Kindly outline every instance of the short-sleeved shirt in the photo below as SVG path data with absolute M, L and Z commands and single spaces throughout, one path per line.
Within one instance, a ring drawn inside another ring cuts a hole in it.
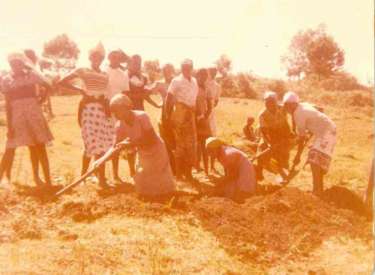
M 129 80 L 127 72 L 126 72 L 120 68 L 115 68 L 107 67 L 107 72 L 109 80 L 108 87 L 108 92 L 106 98 L 110 100 L 112 97 L 124 91 L 129 91 Z
M 24 98 L 37 97 L 37 85 L 43 83 L 39 76 L 32 72 L 25 72 L 25 74 L 15 76 L 14 74 L 9 74 L 5 76 L 2 82 L 2 86 L 1 89 L 5 96 L 6 95 L 9 100 L 14 100 Z
M 273 113 L 266 109 L 261 112 L 259 116 L 259 124 L 260 128 L 268 132 L 272 142 L 279 143 L 277 142 L 286 138 L 290 138 L 291 133 L 287 118 L 287 114 L 281 106 L 277 106 L 277 110 Z
M 303 136 L 307 135 L 307 131 L 311 133 L 317 137 L 321 137 L 325 135 L 327 131 L 336 132 L 336 126 L 334 122 L 325 114 L 319 111 L 310 104 L 306 103 L 300 103 L 297 107 L 293 114 L 294 122 L 295 122 L 298 135 Z
M 214 101 L 218 101 L 221 95 L 221 88 L 219 84 L 214 79 L 212 80 L 207 81 L 207 85 L 206 85 L 208 92 L 210 98 Z
M 83 82 L 85 86 L 85 92 L 87 96 L 97 97 L 106 96 L 109 90 L 108 91 L 108 86 L 109 80 L 108 75 L 104 72 L 98 72 L 91 69 L 85 68 L 80 68 L 75 71 L 75 73 Z
M 175 98 L 177 102 L 187 105 L 188 107 L 195 108 L 196 104 L 196 100 L 198 93 L 198 87 L 196 79 L 192 77 L 189 81 L 187 78 L 186 78 L 181 74 L 173 79 L 168 89 L 168 93 L 172 94 Z

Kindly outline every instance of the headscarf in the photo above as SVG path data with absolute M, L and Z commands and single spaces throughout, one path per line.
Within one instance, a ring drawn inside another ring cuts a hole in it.
M 193 61 L 190 59 L 184 59 L 181 64 L 181 66 L 189 66 L 193 67 Z
M 277 100 L 277 96 L 275 92 L 271 91 L 266 91 L 264 94 L 264 100 L 267 100 L 272 99 Z
M 225 142 L 220 139 L 221 138 L 215 137 L 209 137 L 206 141 L 206 145 L 205 143 L 206 149 L 210 150 L 208 149 L 215 149 L 220 147 L 226 144 L 225 143 Z
M 129 110 L 133 108 L 133 104 L 129 97 L 125 95 L 121 94 L 116 94 L 110 101 L 110 108 L 111 110 L 115 109 L 119 107 L 129 109 Z
M 299 96 L 294 92 L 290 91 L 286 93 L 283 98 L 283 104 L 290 103 L 299 103 L 300 101 Z
M 120 64 L 121 63 L 124 63 L 129 61 L 129 57 L 125 52 L 120 49 L 119 49 L 111 51 L 108 55 L 108 59 L 119 59 Z
M 24 53 L 20 52 L 13 52 L 9 54 L 8 54 L 7 58 L 9 63 L 10 62 L 16 60 L 22 61 L 24 64 L 28 64 L 30 62 Z
M 103 57 L 105 57 L 105 50 L 103 45 L 100 41 L 96 46 L 89 51 L 89 56 L 92 56 L 94 54 L 98 54 L 102 56 Z

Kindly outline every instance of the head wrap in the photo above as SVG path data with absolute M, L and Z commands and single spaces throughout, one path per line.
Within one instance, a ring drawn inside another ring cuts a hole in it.
M 128 61 L 129 60 L 129 56 L 123 51 L 120 49 L 119 49 L 111 51 L 108 55 L 108 59 L 118 59 L 120 63 L 124 63 Z
M 288 103 L 299 103 L 299 96 L 294 92 L 290 91 L 286 93 L 283 98 L 283 104 Z
M 105 55 L 105 50 L 103 45 L 100 41 L 96 46 L 89 51 L 89 56 L 92 56 L 94 54 L 98 54 L 104 57 Z
M 264 94 L 264 100 L 267 100 L 272 99 L 277 100 L 277 96 L 275 92 L 271 91 L 266 91 Z
M 181 66 L 189 66 L 193 67 L 193 61 L 190 59 L 184 59 L 181 64 Z
M 14 52 L 9 54 L 8 53 L 7 60 L 8 58 L 8 62 L 10 62 L 14 60 L 19 60 L 26 64 L 26 63 L 30 62 L 24 53 L 20 52 Z
M 205 143 L 206 149 L 215 149 L 220 147 L 226 144 L 225 143 L 225 142 L 220 139 L 221 138 L 213 137 L 209 137 L 206 141 L 206 145 Z
M 124 108 L 131 109 L 133 108 L 133 104 L 129 97 L 125 95 L 121 94 L 116 94 L 110 101 L 110 106 L 111 110 L 118 107 Z

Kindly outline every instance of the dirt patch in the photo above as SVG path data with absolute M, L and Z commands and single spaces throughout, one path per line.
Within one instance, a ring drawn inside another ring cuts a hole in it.
M 309 193 L 304 192 L 295 188 L 284 188 L 267 196 L 256 196 L 249 199 L 243 204 L 237 204 L 229 200 L 218 198 L 206 198 L 196 203 L 193 207 L 195 214 L 199 216 L 203 225 L 207 230 L 212 231 L 221 242 L 224 248 L 233 254 L 241 257 L 242 261 L 265 265 L 274 265 L 283 261 L 306 257 L 327 238 L 334 235 L 344 235 L 357 238 L 362 238 L 369 242 L 371 238 L 370 224 L 363 218 L 350 211 L 338 209 L 334 206 Z

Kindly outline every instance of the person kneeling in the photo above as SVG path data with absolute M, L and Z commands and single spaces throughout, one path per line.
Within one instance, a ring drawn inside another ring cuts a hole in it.
M 167 151 L 165 145 L 160 137 L 156 133 L 151 124 L 149 117 L 144 111 L 132 110 L 132 102 L 127 96 L 119 94 L 113 97 L 110 102 L 111 111 L 118 120 L 116 127 L 116 142 L 117 146 L 121 146 L 125 149 L 132 148 L 136 149 L 138 154 L 138 161 L 135 176 L 134 174 L 135 189 L 138 194 L 146 198 L 155 199 L 166 197 L 173 194 L 175 190 L 175 185 L 170 165 Z
M 209 137 L 206 142 L 206 148 L 209 155 L 216 158 L 223 167 L 225 172 L 224 176 L 220 178 L 216 187 L 216 195 L 223 196 L 238 201 L 240 201 L 256 192 L 256 180 L 254 167 L 243 152 L 235 148 L 225 144 L 223 141 L 215 137 Z

